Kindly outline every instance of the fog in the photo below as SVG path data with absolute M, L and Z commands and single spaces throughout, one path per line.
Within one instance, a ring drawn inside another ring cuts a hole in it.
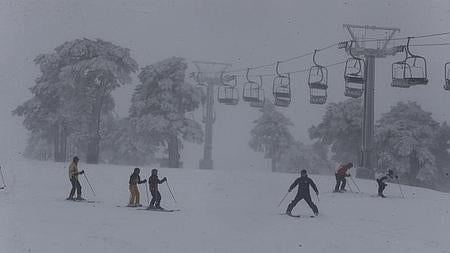
M 448 31 L 450 26 L 450 1 L 441 0 L 352 1 L 336 0 L 331 1 L 319 0 L 297 1 L 240 0 L 216 1 L 197 0 L 133 1 L 104 0 L 90 1 L 66 1 L 52 0 L 32 1 L 0 0 L 0 131 L 1 151 L 0 162 L 6 161 L 23 150 L 26 139 L 26 131 L 21 123 L 22 119 L 11 115 L 12 109 L 32 96 L 29 90 L 39 73 L 32 60 L 39 54 L 50 52 L 56 47 L 66 41 L 84 37 L 93 39 L 100 38 L 131 49 L 131 54 L 142 67 L 172 56 L 183 56 L 190 62 L 194 60 L 204 60 L 230 63 L 233 69 L 265 64 L 303 54 L 339 41 L 349 40 L 349 34 L 342 28 L 343 23 L 396 27 L 402 29 L 396 37 L 402 37 Z M 431 111 L 437 120 L 444 121 L 450 117 L 448 94 L 442 89 L 443 79 L 443 64 L 450 60 L 449 47 L 437 47 L 415 48 L 417 52 L 426 57 L 429 65 L 429 85 L 410 89 L 397 89 L 390 87 L 391 63 L 404 55 L 377 60 L 375 106 L 376 118 L 399 100 L 415 100 L 427 111 Z M 242 103 L 235 107 L 226 107 L 215 103 L 217 119 L 214 125 L 213 156 L 216 169 L 253 169 L 270 170 L 270 162 L 264 159 L 262 154 L 253 152 L 248 146 L 253 121 L 261 112 Z M 307 131 L 310 126 L 319 122 L 325 110 L 325 106 L 309 105 L 306 73 L 293 76 L 293 100 L 289 108 L 279 109 L 296 124 L 291 130 L 295 137 L 306 143 L 310 142 Z M 328 102 L 344 101 L 343 66 L 329 68 L 329 85 Z M 127 116 L 131 95 L 137 82 L 135 77 L 134 82 L 115 91 L 116 111 L 121 116 Z M 202 146 L 185 143 L 182 152 L 183 167 L 196 168 L 202 155 Z M 317 55 L 318 61 L 325 65 L 345 60 L 347 56 L 343 50 L 336 47 Z M 311 59 L 307 57 L 281 66 L 284 71 L 304 70 L 311 65 Z M 450 36 L 418 40 L 418 43 L 433 43 L 448 42 Z M 271 90 L 271 79 L 265 79 L 266 89 Z M 262 69 L 260 73 L 273 73 L 274 69 Z M 200 119 L 202 113 L 198 112 L 193 116 Z

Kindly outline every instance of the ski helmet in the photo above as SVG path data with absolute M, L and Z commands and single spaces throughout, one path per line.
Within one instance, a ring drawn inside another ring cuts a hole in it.
M 156 169 L 152 169 L 151 171 L 151 175 L 157 175 L 158 170 Z
M 351 162 L 350 162 L 346 165 L 350 168 L 353 167 L 353 163 Z
M 73 159 L 73 161 L 78 162 L 79 160 L 79 159 L 76 155 Z
M 306 169 L 302 169 L 301 172 L 302 177 L 303 176 L 308 174 L 307 173 Z
M 389 176 L 390 175 L 394 174 L 393 170 L 391 169 L 389 169 L 388 172 Z
M 139 168 L 135 168 L 134 171 L 134 173 L 139 173 L 140 171 L 140 169 Z

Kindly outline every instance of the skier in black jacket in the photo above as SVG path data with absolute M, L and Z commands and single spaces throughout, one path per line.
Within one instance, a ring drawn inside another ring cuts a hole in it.
M 307 176 L 307 172 L 304 168 L 301 172 L 301 177 L 297 178 L 291 186 L 290 186 L 288 191 L 291 192 L 298 184 L 298 191 L 296 196 L 292 202 L 288 205 L 286 212 L 289 215 L 291 215 L 292 210 L 300 200 L 304 199 L 313 211 L 316 216 L 319 214 L 318 208 L 317 207 L 313 202 L 311 198 L 310 193 L 309 186 L 311 186 L 317 195 L 319 194 L 318 190 L 315 184 L 312 179 L 311 179 Z
M 385 198 L 384 194 L 383 193 L 384 190 L 387 185 L 385 182 L 391 182 L 395 180 L 393 179 L 398 179 L 398 175 L 394 175 L 394 173 L 392 169 L 389 169 L 387 173 L 388 174 L 383 175 L 380 177 L 376 179 L 376 180 L 378 184 L 378 196 L 384 198 Z
M 149 184 L 149 187 L 152 197 L 150 204 L 149 209 L 157 209 L 161 210 L 163 209 L 160 205 L 161 199 L 161 195 L 158 189 L 158 185 L 163 183 L 167 181 L 167 179 L 165 176 L 161 181 L 158 177 L 158 171 L 157 169 L 152 169 L 151 174 L 151 175 L 148 180 Z

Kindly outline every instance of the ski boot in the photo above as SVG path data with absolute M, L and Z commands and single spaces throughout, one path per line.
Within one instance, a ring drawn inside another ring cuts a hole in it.
M 84 201 L 87 199 L 85 199 L 80 196 L 79 196 L 74 200 L 79 201 Z

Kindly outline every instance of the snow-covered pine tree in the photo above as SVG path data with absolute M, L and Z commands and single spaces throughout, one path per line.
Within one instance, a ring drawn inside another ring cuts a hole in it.
M 138 69 L 137 63 L 130 57 L 129 50 L 99 39 L 95 40 L 85 39 L 77 39 L 65 43 L 57 47 L 53 53 L 39 55 L 35 60 L 41 71 L 41 76 L 36 79 L 36 84 L 30 89 L 34 96 L 16 109 L 13 114 L 24 116 L 24 126 L 31 131 L 41 131 L 43 136 L 54 142 L 55 161 L 64 161 L 66 157 L 67 138 L 76 131 L 78 136 L 85 136 L 87 143 L 87 163 L 97 163 L 99 155 L 100 130 L 101 116 L 111 111 L 115 105 L 110 94 L 112 90 L 123 84 L 131 82 L 130 74 Z
M 73 108 L 82 113 L 78 114 L 80 118 L 85 119 L 88 138 L 86 159 L 88 163 L 98 163 L 99 159 L 101 134 L 100 136 L 100 128 L 102 116 L 111 112 L 114 107 L 114 102 L 111 96 L 111 92 L 120 86 L 131 82 L 131 73 L 138 71 L 138 65 L 134 59 L 130 56 L 130 50 L 100 39 L 92 40 L 85 38 L 67 42 L 55 49 L 65 66 L 61 68 L 60 79 L 73 87 L 73 91 L 72 95 L 77 101 Z
M 287 151 L 293 142 L 293 138 L 288 127 L 293 126 L 293 124 L 290 119 L 285 116 L 280 112 L 277 111 L 273 103 L 266 101 L 264 107 L 260 109 L 262 115 L 254 121 L 255 125 L 251 131 L 251 138 L 248 145 L 254 150 L 258 152 L 263 152 L 265 158 L 271 159 L 272 163 L 272 171 L 278 171 L 279 158 Z
M 142 141 L 166 148 L 168 155 L 168 166 L 176 168 L 180 167 L 180 150 L 182 147 L 181 139 L 191 142 L 201 143 L 203 140 L 203 132 L 200 124 L 186 116 L 186 113 L 194 111 L 200 106 L 202 95 L 201 90 L 196 88 L 191 84 L 185 81 L 187 64 L 183 58 L 177 57 L 172 57 L 143 68 L 138 76 L 141 83 L 136 88 L 132 98 L 129 117 Z
M 376 130 L 376 144 L 378 157 L 377 157 L 379 169 L 393 169 L 397 171 L 405 182 L 412 185 L 420 185 L 433 187 L 439 176 L 438 159 L 443 156 L 442 152 L 447 153 L 448 144 L 446 143 L 450 140 L 449 129 L 446 124 L 441 124 L 432 118 L 432 114 L 423 110 L 416 102 L 400 102 L 394 106 L 378 120 Z
M 362 99 L 347 99 L 346 101 L 335 103 L 331 103 L 327 105 L 325 114 L 322 118 L 322 122 L 316 126 L 312 126 L 309 130 L 309 135 L 312 140 L 317 139 L 320 143 L 331 146 L 331 150 L 334 154 L 332 158 L 335 162 L 348 161 L 353 161 L 356 165 L 359 160 L 361 143 L 362 109 Z

